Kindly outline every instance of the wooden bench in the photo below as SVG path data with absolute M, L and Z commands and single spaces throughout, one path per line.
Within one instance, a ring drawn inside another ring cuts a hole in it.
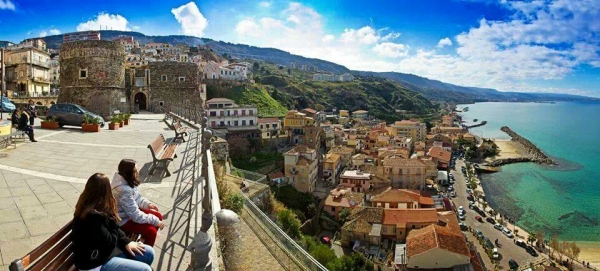
M 175 131 L 175 136 L 174 140 L 182 139 L 182 142 L 185 142 L 184 136 L 187 136 L 187 132 L 188 128 L 187 127 L 183 127 L 179 121 L 175 122 L 174 122 L 172 126 L 173 126 L 173 130 Z
M 9 146 L 14 145 L 16 149 L 16 144 L 14 140 L 15 139 L 24 139 L 26 134 L 24 131 L 18 130 L 16 128 L 12 128 L 11 133 L 11 134 L 0 136 L 0 146 L 4 146 L 4 148 L 8 148 Z
M 173 143 L 167 143 L 162 134 L 161 134 L 147 146 L 150 149 L 153 160 L 153 163 L 149 170 L 149 174 L 152 175 L 157 168 L 161 168 L 165 169 L 167 175 L 166 177 L 172 176 L 168 169 L 168 164 L 175 158 L 177 158 L 176 152 L 177 144 Z
M 24 256 L 19 259 L 14 260 L 9 267 L 9 271 L 77 271 L 78 269 L 74 266 L 73 259 L 73 251 L 70 234 L 71 234 L 72 222 L 71 221 L 40 245 Z M 129 238 L 133 241 L 140 241 L 141 235 L 139 234 L 131 234 Z

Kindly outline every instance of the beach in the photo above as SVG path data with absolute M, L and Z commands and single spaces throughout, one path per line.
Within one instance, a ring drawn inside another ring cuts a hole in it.
M 589 263 L 597 268 L 600 268 L 600 242 L 594 242 L 578 241 L 576 242 L 581 249 L 581 254 L 579 255 L 579 259 L 580 261 L 591 262 Z
M 499 150 L 499 154 L 494 157 L 490 157 L 485 160 L 489 162 L 498 159 L 503 159 L 516 158 L 527 157 L 526 153 L 520 145 L 516 142 L 509 140 L 505 140 L 495 139 L 494 141 L 497 146 Z

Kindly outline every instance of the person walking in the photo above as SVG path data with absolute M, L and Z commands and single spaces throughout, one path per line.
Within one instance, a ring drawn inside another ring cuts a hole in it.
M 34 122 L 37 115 L 36 105 L 35 105 L 33 100 L 29 99 L 28 104 L 27 110 L 29 114 L 29 122 L 31 126 L 34 126 Z
M 95 173 L 88 180 L 83 191 L 80 196 L 76 205 L 72 225 L 71 239 L 73 248 L 73 261 L 77 269 L 84 271 L 151 271 L 155 253 L 152 247 L 136 242 L 131 241 L 119 227 L 118 223 L 120 219 L 117 213 L 117 203 L 113 196 L 109 178 L 101 173 Z
M 28 124 L 29 122 L 30 116 L 28 115 L 28 111 L 23 108 L 20 109 L 21 114 L 18 125 L 18 130 L 20 130 L 24 132 L 28 135 L 31 142 L 37 142 L 34 138 L 34 132 L 33 127 Z
M 121 220 L 119 225 L 123 231 L 129 234 L 133 233 L 142 235 L 145 244 L 154 246 L 158 231 L 164 228 L 163 218 L 159 211 L 157 206 L 142 196 L 138 188 L 140 184 L 138 169 L 134 160 L 128 159 L 123 159 L 119 164 L 118 169 L 113 178 L 111 185 L 114 194 L 117 201 L 118 210 L 118 214 Z

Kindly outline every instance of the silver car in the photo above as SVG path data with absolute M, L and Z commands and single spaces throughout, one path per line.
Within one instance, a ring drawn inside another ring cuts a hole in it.
M 65 125 L 76 126 L 80 126 L 83 124 L 85 115 L 88 115 L 92 117 L 97 119 L 102 127 L 106 124 L 103 118 L 93 113 L 78 105 L 74 104 L 64 104 L 55 104 L 50 107 L 46 114 L 46 117 L 54 117 L 61 127 Z

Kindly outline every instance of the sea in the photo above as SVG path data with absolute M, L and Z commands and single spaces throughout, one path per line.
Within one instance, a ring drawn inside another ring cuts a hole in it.
M 558 166 L 548 166 L 531 163 L 521 163 L 502 166 L 501 172 L 482 175 L 482 185 L 490 206 L 516 221 L 518 225 L 531 233 L 541 229 L 545 232 L 546 236 L 557 235 L 560 240 L 575 241 L 591 241 L 595 243 L 600 241 L 600 103 L 584 102 L 530 103 L 479 103 L 457 106 L 461 108 L 468 107 L 468 111 L 461 113 L 466 124 L 472 124 L 476 118 L 478 122 L 487 121 L 486 125 L 470 130 L 473 134 L 487 138 L 510 139 L 500 128 L 506 126 L 528 139 L 559 164 Z

